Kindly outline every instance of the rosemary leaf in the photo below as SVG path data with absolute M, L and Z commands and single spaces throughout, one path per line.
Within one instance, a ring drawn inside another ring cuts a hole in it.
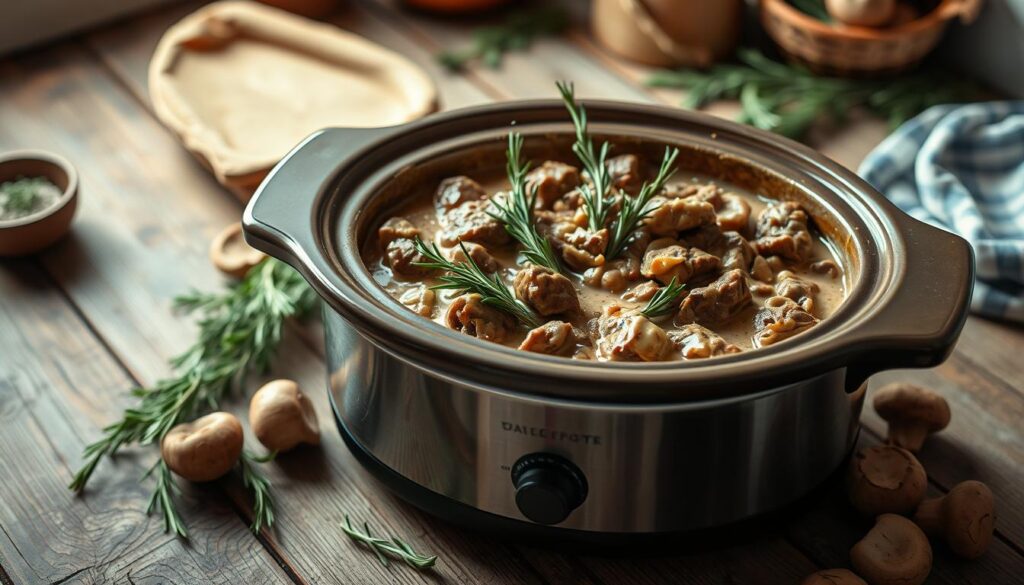
M 679 152 L 677 148 L 666 148 L 658 173 L 654 180 L 643 184 L 639 194 L 635 197 L 631 197 L 625 194 L 621 195 L 621 209 L 619 215 L 614 220 L 610 230 L 611 234 L 606 248 L 605 255 L 607 260 L 612 260 L 618 257 L 632 241 L 642 221 L 648 217 L 657 207 L 650 202 L 654 195 L 661 191 L 665 184 L 676 171 L 674 164 Z
M 150 387 L 133 389 L 131 394 L 139 399 L 135 406 L 124 411 L 121 419 L 106 427 L 101 438 L 87 446 L 83 453 L 84 462 L 68 487 L 77 492 L 83 491 L 103 456 L 112 456 L 127 445 L 158 443 L 172 427 L 205 411 L 214 410 L 233 388 L 239 387 L 250 373 L 266 370 L 279 343 L 284 323 L 289 318 L 306 314 L 315 306 L 316 296 L 301 277 L 288 266 L 274 259 L 266 259 L 251 270 L 243 280 L 222 293 L 212 294 L 193 292 L 176 299 L 176 306 L 184 311 L 198 313 L 199 336 L 194 345 L 171 361 L 176 373 Z M 159 475 L 156 496 L 166 516 L 173 509 L 168 480 Z
M 559 34 L 567 27 L 569 20 L 567 12 L 561 6 L 551 5 L 529 10 L 510 13 L 505 21 L 498 25 L 479 28 L 474 33 L 471 45 L 463 49 L 442 52 L 437 55 L 438 62 L 450 71 L 455 72 L 462 70 L 473 61 L 478 60 L 486 67 L 496 69 L 500 67 L 505 53 L 511 51 L 523 51 L 529 48 L 535 39 L 544 36 L 551 36 Z
M 177 511 L 172 496 L 179 491 L 169 469 L 164 461 L 161 459 L 143 475 L 143 479 L 156 472 L 156 486 L 150 498 L 146 511 L 147 516 L 157 509 L 162 512 L 164 519 L 164 532 L 171 532 L 184 539 L 188 538 L 187 530 Z
M 250 528 L 253 533 L 258 535 L 263 527 L 272 528 L 274 521 L 274 503 L 270 490 L 270 482 L 262 475 L 256 464 L 270 462 L 276 455 L 276 451 L 264 456 L 257 456 L 247 451 L 243 451 L 240 462 L 243 484 L 252 494 L 253 504 L 253 520 Z
M 581 104 L 577 104 L 574 93 L 574 87 L 572 83 L 558 82 L 557 86 L 574 125 L 576 137 L 573 149 L 590 178 L 591 184 L 581 185 L 580 189 L 583 200 L 583 206 L 587 214 L 589 229 L 594 232 L 604 228 L 611 208 L 615 199 L 609 195 L 611 180 L 606 161 L 610 145 L 606 142 L 597 150 L 588 132 L 588 122 L 586 108 Z
M 500 279 L 498 275 L 488 276 L 476 263 L 469 254 L 463 243 L 459 244 L 469 262 L 453 262 L 447 259 L 435 244 L 426 245 L 418 236 L 414 241 L 417 251 L 429 261 L 414 263 L 421 266 L 448 272 L 438 278 L 443 283 L 430 288 L 455 290 L 461 293 L 475 293 L 480 295 L 484 303 L 512 316 L 525 325 L 532 328 L 540 325 L 540 321 L 530 308 L 516 298 L 512 292 Z
M 538 233 L 533 211 L 537 196 L 537 190 L 534 186 L 527 194 L 526 175 L 529 169 L 529 164 L 523 165 L 520 160 L 523 141 L 522 135 L 512 131 L 508 136 L 507 163 L 507 173 L 511 188 L 508 198 L 494 204 L 500 213 L 490 215 L 503 223 L 509 234 L 523 245 L 523 254 L 528 261 L 536 265 L 543 266 L 555 272 L 561 272 L 561 268 L 549 241 Z
M 364 523 L 362 532 L 353 526 L 349 517 L 346 513 L 341 529 L 352 539 L 365 545 L 373 551 L 382 565 L 389 566 L 388 556 L 399 559 L 409 566 L 417 570 L 428 570 L 435 565 L 438 557 L 434 555 L 428 556 L 416 553 L 409 544 L 396 537 L 389 539 L 380 538 L 372 534 L 367 523 Z
M 689 91 L 683 102 L 684 107 L 698 108 L 720 99 L 739 99 L 742 109 L 738 121 L 795 138 L 802 137 L 817 120 L 828 118 L 843 124 L 847 110 L 861 106 L 886 119 L 894 127 L 933 105 L 971 100 L 978 97 L 978 89 L 969 79 L 932 67 L 923 67 L 895 78 L 853 79 L 817 76 L 800 65 L 781 63 L 768 58 L 756 50 L 747 48 L 738 51 L 739 63 L 720 64 L 704 72 L 694 70 L 658 71 L 646 81 L 650 86 L 683 88 Z
M 651 298 L 640 313 L 650 319 L 654 319 L 671 313 L 675 311 L 678 306 L 674 303 L 685 288 L 686 284 L 679 284 L 676 277 L 674 275 L 668 285 L 659 289 Z

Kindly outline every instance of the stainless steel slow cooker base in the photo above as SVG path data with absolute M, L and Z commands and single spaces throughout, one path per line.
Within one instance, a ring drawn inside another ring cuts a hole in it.
M 522 524 L 557 526 L 574 532 L 629 535 L 689 531 L 728 524 L 776 510 L 799 499 L 825 480 L 843 461 L 855 442 L 865 386 L 847 389 L 847 371 L 840 370 L 784 387 L 737 399 L 676 404 L 624 405 L 543 399 L 460 384 L 408 364 L 366 340 L 332 310 L 324 314 L 331 379 L 331 399 L 345 440 L 369 466 L 386 469 L 422 490 L 492 516 Z

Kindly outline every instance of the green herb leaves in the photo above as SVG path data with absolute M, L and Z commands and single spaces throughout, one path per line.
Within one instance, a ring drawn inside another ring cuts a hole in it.
M 495 26 L 483 27 L 474 31 L 472 44 L 464 50 L 446 51 L 437 55 L 438 62 L 451 71 L 458 71 L 464 69 L 471 62 L 479 60 L 486 66 L 493 69 L 500 67 L 505 52 L 526 50 L 538 37 L 560 34 L 567 26 L 569 19 L 566 10 L 559 6 L 543 6 L 532 10 L 512 12 L 503 23 Z
M 526 175 L 529 169 L 529 164 L 521 164 L 522 136 L 514 131 L 508 135 L 507 162 L 507 174 L 512 189 L 505 200 L 495 199 L 493 204 L 500 212 L 490 215 L 503 223 L 510 235 L 523 245 L 523 255 L 533 264 L 546 267 L 555 272 L 560 272 L 561 268 L 549 241 L 538 233 L 533 212 L 537 196 L 536 186 L 527 195 Z
M 446 289 L 455 290 L 461 293 L 475 293 L 480 295 L 484 303 L 510 315 L 528 327 L 537 327 L 541 323 L 528 306 L 516 299 L 513 293 L 500 279 L 498 275 L 488 276 L 474 261 L 463 243 L 459 244 L 468 262 L 452 262 L 445 257 L 435 243 L 428 245 L 418 237 L 414 241 L 417 251 L 429 261 L 415 263 L 419 266 L 446 271 L 446 273 L 438 277 L 442 284 L 430 287 L 436 289 Z
M 188 538 L 187 530 L 175 507 L 173 496 L 179 491 L 171 473 L 165 462 L 161 458 L 144 476 L 144 478 L 155 473 L 156 477 L 156 486 L 150 498 L 146 511 L 147 515 L 158 509 L 164 514 L 164 532 L 171 532 L 184 539 Z
M 679 284 L 676 277 L 674 275 L 668 285 L 659 289 L 651 298 L 640 313 L 649 319 L 654 319 L 674 312 L 678 307 L 676 301 L 685 288 L 686 284 Z
M 596 232 L 604 227 L 607 221 L 609 212 L 615 199 L 609 195 L 611 180 L 606 163 L 610 143 L 605 142 L 597 150 L 589 133 L 586 108 L 575 101 L 574 87 L 571 83 L 557 82 L 557 86 L 574 125 L 576 137 L 573 149 L 590 178 L 592 184 L 585 184 L 580 187 L 584 208 L 587 214 L 589 230 Z
M 408 543 L 396 537 L 386 539 L 374 536 L 371 532 L 367 523 L 363 522 L 363 532 L 353 526 L 349 517 L 346 513 L 341 528 L 348 536 L 357 542 L 364 544 L 374 552 L 383 566 L 389 566 L 388 556 L 397 558 L 409 566 L 417 570 L 428 570 L 434 566 L 438 557 L 435 555 L 427 556 L 415 552 Z
M 264 527 L 271 528 L 274 522 L 274 502 L 270 492 L 270 483 L 259 470 L 256 464 L 265 463 L 274 459 L 276 452 L 272 452 L 264 456 L 257 456 L 244 450 L 239 462 L 244 487 L 251 492 L 253 504 L 253 519 L 250 528 L 254 534 L 258 534 Z
M 613 222 L 610 230 L 611 234 L 605 253 L 606 259 L 613 259 L 618 257 L 634 239 L 635 233 L 640 226 L 641 222 L 657 209 L 657 205 L 651 202 L 654 195 L 660 192 L 668 180 L 675 172 L 675 162 L 679 152 L 677 148 L 666 148 L 658 173 L 653 181 L 644 183 L 639 194 L 635 197 L 622 196 L 620 213 Z
M 742 112 L 739 121 L 795 138 L 801 138 L 816 120 L 829 117 L 843 123 L 850 108 L 862 106 L 888 119 L 890 126 L 895 127 L 932 105 L 968 100 L 977 93 L 975 86 L 961 77 L 933 68 L 926 67 L 889 79 L 852 79 L 816 76 L 804 67 L 779 63 L 752 49 L 740 49 L 738 53 L 740 64 L 720 64 L 703 73 L 695 70 L 662 71 L 651 76 L 646 83 L 656 87 L 678 87 L 690 90 L 683 106 L 698 108 L 712 101 L 729 98 L 741 100 Z

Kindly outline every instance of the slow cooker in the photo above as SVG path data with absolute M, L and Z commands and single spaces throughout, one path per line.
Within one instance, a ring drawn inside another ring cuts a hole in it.
M 800 200 L 843 259 L 849 294 L 837 313 L 790 342 L 712 360 L 650 364 L 582 362 L 518 351 L 456 333 L 406 310 L 374 283 L 359 254 L 363 240 L 413 188 L 448 174 L 465 174 L 502 163 L 505 136 L 512 125 L 526 137 L 526 154 L 536 159 L 552 150 L 569 151 L 573 129 L 560 101 L 498 103 L 437 114 L 408 125 L 378 129 L 325 129 L 304 140 L 271 172 L 247 207 L 243 221 L 248 242 L 298 269 L 323 299 L 331 400 L 340 432 L 359 461 L 399 495 L 432 513 L 463 524 L 518 536 L 562 539 L 619 538 L 681 533 L 738 522 L 783 507 L 811 491 L 840 466 L 855 444 L 867 377 L 881 369 L 936 366 L 949 354 L 965 321 L 973 275 L 972 250 L 963 239 L 906 216 L 850 171 L 803 145 L 758 130 L 697 113 L 670 108 L 588 100 L 591 131 L 624 150 L 678 146 L 682 169 L 711 175 L 773 198 Z

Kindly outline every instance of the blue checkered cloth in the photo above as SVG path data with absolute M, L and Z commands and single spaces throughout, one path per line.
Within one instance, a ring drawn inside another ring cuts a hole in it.
M 1024 101 L 1004 101 L 964 105 L 947 105 L 932 107 L 903 125 L 881 143 L 863 162 L 858 173 L 894 203 L 913 217 L 961 235 L 972 244 L 976 256 L 977 274 L 971 308 L 975 313 L 1024 323 Z

